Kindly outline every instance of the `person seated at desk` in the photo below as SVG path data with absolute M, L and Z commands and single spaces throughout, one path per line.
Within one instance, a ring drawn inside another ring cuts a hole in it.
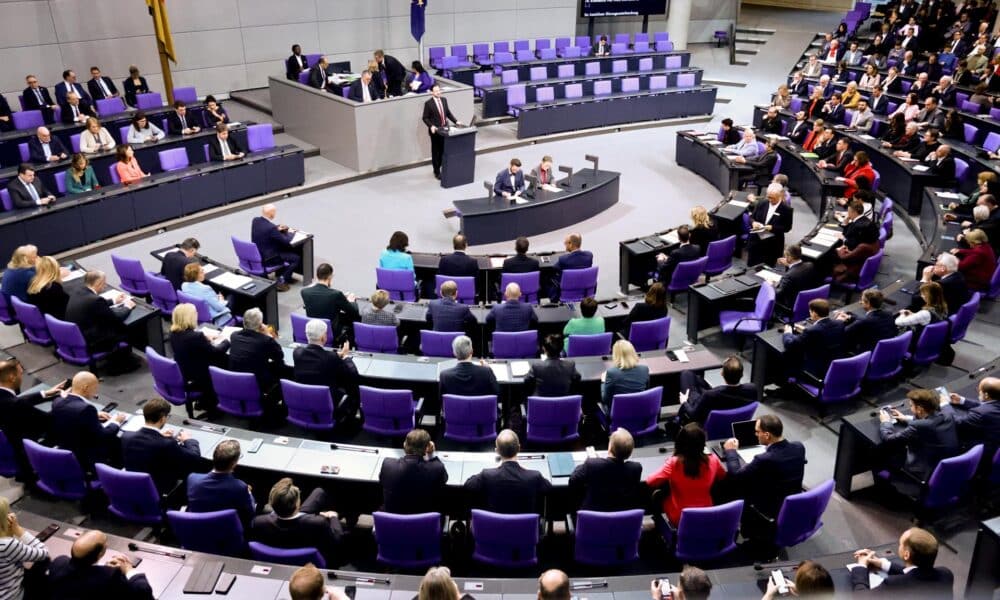
M 682 600 L 708 600 L 713 586 L 710 577 L 702 570 L 693 566 L 684 566 L 677 580 L 677 585 L 668 584 L 669 594 L 665 595 L 661 589 L 660 580 L 653 580 L 650 590 L 652 600 L 667 600 L 671 599 Z M 567 582 L 567 597 L 561 600 L 569 600 L 568 581 Z M 538 600 L 550 600 L 543 599 L 540 595 Z
M 194 124 L 187 112 L 186 102 L 177 99 L 173 104 L 174 110 L 167 114 L 167 126 L 168 132 L 172 135 L 188 135 L 196 133 L 200 131 L 201 127 L 196 124 Z
M 37 177 L 34 167 L 29 163 L 21 163 L 18 167 L 18 175 L 9 182 L 6 188 L 14 208 L 35 208 L 48 205 L 55 202 L 55 196 L 48 191 L 41 179 Z
M 586 297 L 579 304 L 581 316 L 572 318 L 565 325 L 562 333 L 565 339 L 564 344 L 564 349 L 568 349 L 569 337 L 573 335 L 588 335 L 605 333 L 605 323 L 603 317 L 597 315 L 598 304 L 593 297 Z
M 433 331 L 452 332 L 462 332 L 469 331 L 477 322 L 468 305 L 457 303 L 457 284 L 450 279 L 442 283 L 440 290 L 440 298 L 431 301 L 427 307 L 426 322 Z
M 291 81 L 298 82 L 299 74 L 309 68 L 308 60 L 306 56 L 302 54 L 302 50 L 300 44 L 294 44 L 291 48 L 292 53 L 285 62 L 286 66 L 286 79 Z
M 151 175 L 142 170 L 135 156 L 134 150 L 130 144 L 122 144 L 117 146 L 116 151 L 116 161 L 115 166 L 116 172 L 122 184 L 128 184 L 136 182 Z
M 649 386 L 649 366 L 640 363 L 640 359 L 632 343 L 627 340 L 617 340 L 612 349 L 612 366 L 601 375 L 601 389 L 602 401 L 606 414 L 610 415 L 613 401 L 615 395 L 641 392 L 646 390 Z
M 699 248 L 700 256 L 705 256 L 710 243 L 719 239 L 719 231 L 714 221 L 708 212 L 704 207 L 699 205 L 692 208 L 689 214 L 691 219 L 691 224 L 689 231 L 691 244 Z
M 768 107 L 766 115 L 762 118 L 761 129 L 765 134 L 781 135 L 782 126 L 782 122 L 779 115 L 777 106 Z
M 325 347 L 327 342 L 327 324 L 319 319 L 310 319 L 305 325 L 305 332 L 308 344 L 294 349 L 293 354 L 293 379 L 296 383 L 329 387 L 338 421 L 352 416 L 356 413 L 359 402 L 359 378 L 358 371 L 351 357 L 349 342 L 345 341 L 339 350 L 329 350 Z M 339 403 L 345 395 L 349 398 L 341 404 Z
M 368 325 L 376 325 L 397 327 L 399 324 L 399 319 L 395 313 L 384 308 L 389 305 L 390 299 L 389 295 L 386 290 L 378 289 L 370 297 L 371 306 L 361 314 L 361 323 Z
M 834 92 L 827 103 L 823 107 L 820 112 L 822 118 L 829 123 L 836 124 L 840 124 L 844 119 L 845 109 L 842 103 L 842 94 L 839 92 Z
M 185 271 L 187 266 L 191 264 L 201 264 L 197 254 L 201 244 L 196 238 L 190 237 L 183 240 L 175 251 L 170 251 L 163 255 L 161 265 L 160 274 L 170 282 L 175 290 L 180 289 L 185 281 Z
M 747 266 L 753 266 L 763 263 L 770 266 L 775 263 L 783 251 L 785 233 L 791 230 L 793 223 L 793 208 L 789 205 L 784 205 L 785 191 L 781 184 L 771 183 L 767 188 L 766 196 L 767 202 L 757 202 L 752 211 L 751 232 L 748 239 L 747 260 Z
M 835 179 L 846 184 L 844 195 L 845 201 L 851 199 L 860 190 L 871 191 L 874 185 L 875 177 L 875 172 L 871 164 L 867 152 L 862 150 L 855 153 L 852 161 L 845 168 L 843 176 Z
M 940 399 L 934 390 L 918 389 L 906 393 L 912 415 L 907 415 L 894 408 L 879 410 L 879 435 L 881 442 L 879 446 L 883 458 L 893 468 L 900 468 L 920 481 L 926 481 L 941 460 L 959 454 L 960 448 L 956 425 L 951 413 L 941 410 Z M 905 450 L 905 461 L 901 465 L 890 456 L 884 456 L 897 450 Z M 916 490 L 910 482 L 893 478 L 893 483 L 906 490 Z M 894 428 L 894 421 L 903 424 L 903 429 Z
M 70 390 L 66 394 L 53 398 L 49 419 L 49 430 L 45 440 L 49 445 L 73 452 L 85 473 L 93 472 L 95 463 L 117 464 L 120 458 L 119 426 L 128 418 L 128 414 L 120 412 L 113 418 L 107 413 L 98 410 L 94 405 L 98 396 L 99 382 L 96 376 L 86 371 L 80 371 L 73 376 Z
M 86 101 L 92 104 L 92 99 L 84 89 L 82 85 L 77 82 L 77 76 L 73 70 L 69 69 L 63 71 L 62 75 L 63 81 L 54 87 L 56 102 L 63 105 L 70 94 L 76 94 L 78 98 Z
M 723 385 L 711 387 L 703 377 L 695 371 L 685 370 L 680 373 L 680 390 L 679 397 L 680 405 L 677 415 L 676 424 L 682 426 L 692 422 L 703 426 L 712 410 L 728 410 L 739 408 L 757 400 L 756 387 L 751 383 L 741 384 L 744 372 L 742 362 L 737 355 L 729 355 L 722 364 Z
M 230 135 L 229 125 L 223 123 L 219 123 L 215 127 L 216 135 L 208 139 L 209 155 L 211 162 L 223 162 L 241 159 L 247 154 L 242 145 L 235 136 Z
M 823 117 L 822 110 L 826 103 L 826 98 L 824 95 L 824 91 L 818 84 L 812 90 L 807 101 L 804 105 L 803 111 L 808 119 L 819 119 Z
M 900 535 L 896 558 L 880 558 L 873 550 L 863 549 L 855 552 L 855 560 L 861 565 L 852 568 L 850 572 L 852 588 L 856 591 L 870 590 L 869 571 L 878 572 L 885 577 L 882 583 L 871 591 L 874 596 L 889 596 L 897 593 L 907 598 L 952 598 L 954 577 L 951 571 L 945 567 L 934 567 L 938 552 L 938 542 L 930 532 L 917 527 L 912 527 Z
M 911 86 L 909 92 L 910 93 L 916 94 L 922 105 L 927 98 L 931 97 L 932 90 L 932 86 L 929 82 L 929 77 L 927 73 L 922 72 L 917 75 L 916 81 Z
M 829 300 L 818 298 L 809 302 L 809 325 L 798 335 L 794 334 L 792 325 L 786 325 L 782 341 L 788 357 L 796 362 L 803 373 L 821 381 L 826 374 L 831 362 L 844 356 L 846 343 L 843 322 L 829 318 L 830 309 Z M 796 375 L 795 368 L 789 370 L 791 375 Z
M 472 360 L 473 351 L 472 342 L 468 336 L 463 335 L 455 338 L 452 343 L 453 354 L 458 362 L 455 366 L 440 373 L 439 387 L 442 395 L 449 394 L 464 396 L 474 396 L 499 395 L 499 389 L 495 375 L 489 367 L 482 364 L 474 364 Z
M 881 83 L 881 77 L 878 69 L 874 64 L 870 64 L 865 67 L 865 71 L 858 83 L 858 87 L 864 90 L 871 91 Z
M 14 130 L 12 112 L 8 102 L 4 96 L 0 95 L 0 132 L 8 132 Z
M 335 340 L 345 339 L 351 323 L 361 320 L 361 316 L 356 302 L 356 296 L 352 293 L 345 294 L 331 286 L 334 273 L 333 267 L 327 263 L 321 263 L 316 270 L 316 277 L 314 283 L 301 289 L 301 293 L 307 317 L 325 319 L 330 321 Z
M 856 234 L 852 233 L 850 238 L 845 237 L 845 243 L 836 249 L 836 261 L 832 267 L 832 278 L 839 283 L 846 284 L 857 282 L 864 264 L 867 259 L 879 252 L 878 237 L 874 224 L 859 230 Z M 845 236 L 849 233 L 845 231 Z
M 553 486 L 539 471 L 522 467 L 517 460 L 517 455 L 520 450 L 519 439 L 515 432 L 509 429 L 505 429 L 497 435 L 495 444 L 496 452 L 502 462 L 496 467 L 488 467 L 468 479 L 464 485 L 471 498 L 471 507 L 503 514 L 519 514 L 532 513 L 541 515 L 544 510 L 544 499 Z
M 29 302 L 28 297 L 28 289 L 37 272 L 38 252 L 37 247 L 31 244 L 18 247 L 13 252 L 0 281 L 0 291 L 9 302 L 10 298 L 15 297 L 25 302 Z
M 799 97 L 803 97 L 807 96 L 808 84 L 801 70 L 793 73 L 791 81 L 788 84 L 789 91 L 792 96 Z
M 785 268 L 779 281 L 774 285 L 777 305 L 786 314 L 790 315 L 799 293 L 815 286 L 817 279 L 816 269 L 814 263 L 802 261 L 802 247 L 798 244 L 792 244 L 785 247 L 783 256 L 778 259 L 776 269 L 780 272 L 780 267 Z
M 726 118 L 721 121 L 720 130 L 720 136 L 719 141 L 727 146 L 739 143 L 741 139 L 741 134 L 734 126 L 734 121 L 730 118 Z
M 366 103 L 383 98 L 372 80 L 372 73 L 366 70 L 361 73 L 361 77 L 351 83 L 348 95 L 348 99 L 361 103 Z
M 752 129 L 748 128 L 743 131 L 741 142 L 731 145 L 725 146 L 724 150 L 728 153 L 736 155 L 745 159 L 753 158 L 760 154 L 755 135 Z
M 524 173 L 521 170 L 522 162 L 516 158 L 512 158 L 507 169 L 502 170 L 496 175 L 493 189 L 494 195 L 498 197 L 509 198 L 519 196 L 525 191 Z
M 524 377 L 525 394 L 548 397 L 554 397 L 567 396 L 574 392 L 581 380 L 581 374 L 576 370 L 574 361 L 561 358 L 564 346 L 562 336 L 558 334 L 552 334 L 545 337 L 543 343 L 544 359 L 531 361 L 528 374 Z
M 301 255 L 292 244 L 295 234 L 295 230 L 284 224 L 278 224 L 274 222 L 277 210 L 275 204 L 267 204 L 261 209 L 261 214 L 253 219 L 251 226 L 251 241 L 257 246 L 264 265 L 285 264 L 277 273 L 277 290 L 281 292 L 288 291 L 291 283 L 295 281 L 294 273 L 301 265 Z M 220 141 L 225 145 L 225 140 L 220 132 Z
M 198 331 L 197 311 L 194 305 L 187 303 L 180 303 L 175 308 L 171 316 L 171 324 L 169 332 L 169 341 L 174 359 L 177 363 L 185 382 L 185 389 L 202 394 L 198 407 L 208 410 L 215 407 L 216 398 L 209 372 L 209 366 L 227 368 L 230 342 L 225 340 L 214 343 L 219 334 L 209 329 Z
M 144 112 L 138 110 L 132 118 L 131 125 L 128 130 L 127 141 L 130 144 L 139 144 L 155 142 L 161 140 L 165 137 L 165 133 L 158 127 L 154 124 L 152 124 Z
M 953 82 L 952 77 L 945 75 L 940 77 L 938 85 L 931 90 L 930 94 L 938 100 L 939 105 L 949 107 L 956 106 L 956 95 L 957 89 Z
M 166 495 L 174 489 L 179 481 L 184 480 L 200 466 L 200 443 L 183 429 L 174 434 L 173 430 L 165 429 L 171 409 L 170 403 L 160 397 L 154 397 L 147 400 L 142 407 L 144 426 L 136 431 L 124 431 L 121 442 L 124 466 L 127 471 L 146 473 L 150 475 L 160 496 Z
M 443 512 L 443 496 L 449 476 L 445 466 L 435 454 L 435 445 L 428 432 L 422 429 L 414 429 L 407 434 L 403 444 L 404 456 L 400 458 L 387 457 L 383 460 L 378 479 L 383 491 L 383 510 L 390 513 L 401 514 L 417 514 L 429 512 Z
M 71 93 L 67 95 L 65 102 L 61 104 L 61 123 L 69 125 L 83 123 L 89 120 L 89 118 L 97 118 L 97 114 L 89 102 L 83 99 L 75 93 Z
M 260 391 L 265 396 L 281 392 L 277 382 L 284 367 L 284 355 L 281 347 L 277 341 L 277 336 L 273 329 L 263 323 L 263 314 L 259 308 L 251 308 L 244 313 L 243 328 L 230 336 L 230 347 L 228 363 L 228 370 L 254 374 Z
M 65 178 L 67 195 L 86 193 L 101 188 L 93 169 L 89 164 L 87 157 L 81 153 L 77 153 L 72 156 L 69 169 L 67 169 Z
M 968 245 L 968 248 L 958 247 L 949 251 L 959 259 L 959 265 L 958 269 L 965 279 L 969 290 L 985 292 L 989 289 L 992 276 L 996 268 L 997 258 L 990 244 L 986 234 L 980 229 L 973 229 L 962 235 L 964 243 Z
M 690 243 L 690 228 L 686 225 L 681 225 L 676 231 L 680 245 L 670 252 L 669 256 L 662 253 L 657 254 L 656 258 L 658 275 L 658 281 L 662 282 L 667 285 L 670 283 L 674 272 L 680 263 L 687 262 L 698 259 L 702 254 L 701 249 L 697 246 Z
M 339 552 L 343 531 L 338 514 L 330 509 L 333 501 L 322 487 L 315 488 L 304 502 L 301 498 L 301 492 L 289 476 L 281 479 L 272 486 L 267 500 L 272 512 L 254 517 L 247 538 L 277 548 L 315 548 L 321 553 L 329 567 L 340 564 Z
M 514 332 L 527 331 L 538 327 L 538 320 L 532 305 L 520 301 L 521 295 L 521 289 L 517 283 L 511 282 L 507 286 L 504 292 L 504 301 L 493 306 L 486 318 L 487 325 L 500 332 Z
M 36 135 L 28 140 L 29 158 L 32 163 L 41 164 L 56 162 L 64 160 L 69 156 L 65 147 L 60 139 L 52 136 L 50 131 L 47 127 L 41 126 L 36 129 Z
M 527 255 L 530 243 L 528 238 L 520 235 L 515 241 L 515 255 L 504 260 L 502 268 L 502 273 L 530 273 L 540 271 L 540 264 L 538 259 Z
M 873 115 L 880 116 L 886 116 L 888 111 L 888 105 L 889 99 L 884 95 L 882 85 L 875 85 L 872 89 L 871 97 L 866 102 Z M 905 117 L 903 117 L 903 121 L 905 122 Z
M 37 409 L 37 405 L 61 395 L 65 387 L 65 381 L 43 391 L 21 392 L 24 370 L 18 359 L 0 360 L 0 427 L 9 441 L 17 467 L 17 479 L 27 478 L 34 471 L 27 459 L 23 446 L 23 440 L 27 439 L 38 442 L 49 429 L 50 414 Z M 4 523 L 0 519 L 0 527 Z
M 54 558 L 48 571 L 48 588 L 53 598 L 117 598 L 133 600 L 154 600 L 153 591 L 145 575 L 134 568 L 131 559 L 122 554 L 116 553 L 102 565 L 97 564 L 105 557 L 108 542 L 107 535 L 95 529 L 82 534 L 72 543 L 70 554 Z
M 93 66 L 90 70 L 92 77 L 87 83 L 87 87 L 90 94 L 95 100 L 106 99 L 114 97 L 121 97 L 112 79 L 102 75 L 100 68 Z
M 921 109 L 920 100 L 917 94 L 911 92 L 906 95 L 904 100 L 890 116 L 898 114 L 902 114 L 907 123 L 918 123 L 914 120 Z
M 642 302 L 635 303 L 632 307 L 628 315 L 623 331 L 626 338 L 632 323 L 643 322 L 665 318 L 668 314 L 667 297 L 666 286 L 661 282 L 654 282 L 647 291 Z
M 845 137 L 841 137 L 835 141 L 835 153 L 831 156 L 829 161 L 825 160 L 818 160 L 817 166 L 837 174 L 842 175 L 847 167 L 853 159 L 854 155 L 850 150 L 849 138 Z
M 969 97 L 968 102 L 980 105 L 980 111 L 988 110 L 994 106 L 993 96 L 989 94 L 986 84 L 979 83 L 975 87 L 971 96 Z M 963 86 L 967 84 L 959 84 Z
M 561 275 L 564 270 L 569 270 L 590 268 L 593 264 L 593 255 L 590 251 L 582 250 L 582 235 L 576 231 L 567 235 L 564 239 L 564 247 L 566 254 L 560 255 L 553 266 L 553 277 L 550 283 L 549 295 L 551 302 L 558 302 L 561 292 Z
M 883 309 L 884 297 L 881 291 L 871 288 L 862 293 L 860 303 L 865 315 L 855 318 L 847 311 L 838 311 L 835 318 L 846 323 L 845 332 L 847 351 L 857 354 L 873 350 L 879 341 L 894 337 L 899 333 L 893 314 Z
M 937 282 L 925 282 L 920 285 L 919 294 L 914 297 L 909 308 L 901 310 L 895 320 L 895 326 L 902 328 L 910 328 L 913 332 L 911 349 L 915 348 L 925 326 L 947 319 L 949 307 L 946 303 L 942 285 Z M 951 254 L 946 254 L 949 258 L 954 258 Z
M 882 140 L 880 144 L 883 148 L 890 148 L 898 142 L 903 136 L 908 135 L 907 128 L 908 125 L 901 113 L 897 113 L 887 118 L 887 126 L 885 131 L 878 137 Z M 919 137 L 916 142 L 919 143 Z
M 726 477 L 726 469 L 714 453 L 706 451 L 706 433 L 697 423 L 688 423 L 676 434 L 673 456 L 667 460 L 659 470 L 646 478 L 647 488 L 656 489 L 667 486 L 669 491 L 663 500 L 662 509 L 672 527 L 677 528 L 684 508 L 712 507 L 714 503 L 710 492 L 712 485 Z
M 814 78 L 819 77 L 822 71 L 822 66 L 816 54 L 810 54 L 805 65 L 802 70 L 802 72 L 806 78 Z
M 813 131 L 813 127 L 806 119 L 806 115 L 805 111 L 801 110 L 795 113 L 795 120 L 788 132 L 789 139 L 794 143 L 800 145 L 804 145 L 808 135 Z
M 117 293 L 113 303 L 101 296 L 106 287 L 106 277 L 103 272 L 95 270 L 87 272 L 84 276 L 84 287 L 76 291 L 69 299 L 66 310 L 66 321 L 77 324 L 91 353 L 110 352 L 108 369 L 111 374 L 119 374 L 136 369 L 141 363 L 133 356 L 130 346 L 119 347 L 128 340 L 125 322 L 136 303 L 124 293 Z
M 395 231 L 391 236 L 387 246 L 382 252 L 379 259 L 379 267 L 384 269 L 403 270 L 414 271 L 413 259 L 407 250 L 409 243 L 407 233 L 400 231 Z
M 326 580 L 324 574 L 312 564 L 310 563 L 295 570 L 289 579 L 287 587 L 291 600 L 348 600 L 346 594 L 339 588 L 331 586 L 326 586 Z
M 112 150 L 116 147 L 116 143 L 106 128 L 102 126 L 96 118 L 91 117 L 86 119 L 86 124 L 85 131 L 81 132 L 80 145 L 80 151 L 85 154 L 95 154 Z
M 233 439 L 224 439 L 214 447 L 212 458 L 212 471 L 208 473 L 193 473 L 188 476 L 186 488 L 187 494 L 187 511 L 194 513 L 200 513 L 231 509 L 235 509 L 245 529 L 248 529 L 256 511 L 256 504 L 249 486 L 234 475 L 241 453 L 240 441 Z
M 824 160 L 833 156 L 836 151 L 836 145 L 835 132 L 833 127 L 827 126 L 823 130 L 818 140 L 813 146 L 812 151 L 820 159 Z
M 782 83 L 778 85 L 776 93 L 772 95 L 771 106 L 776 108 L 779 110 L 784 109 L 788 109 L 791 103 L 792 95 L 789 90 L 789 85 Z
M 11 509 L 9 499 L 0 496 L 0 570 L 4 575 L 0 583 L 0 597 L 10 600 L 24 600 L 24 598 L 34 598 L 45 589 L 44 580 L 38 581 L 38 571 L 43 577 L 48 567 L 49 551 L 44 542 L 25 530 L 19 523 L 17 516 Z M 38 566 L 29 568 L 33 564 Z
M 463 234 L 459 233 L 453 237 L 453 253 L 449 255 L 442 255 L 438 262 L 437 274 L 449 277 L 477 277 L 479 270 L 479 265 L 477 260 L 471 257 L 466 254 L 467 244 L 467 239 Z
M 743 178 L 745 182 L 752 182 L 760 188 L 764 187 L 771 179 L 778 159 L 778 155 L 776 151 L 776 139 L 770 138 L 764 142 L 764 151 L 756 156 L 748 159 L 741 156 L 734 156 L 733 162 L 741 164 L 745 164 L 753 168 L 753 174 L 752 179 Z M 708 248 L 700 250 L 704 253 Z
M 232 322 L 232 314 L 226 298 L 205 283 L 205 273 L 202 265 L 198 262 L 186 264 L 184 271 L 184 282 L 181 287 L 181 291 L 195 298 L 201 299 L 207 306 L 213 325 L 222 326 Z
M 857 105 L 856 111 L 848 124 L 848 128 L 863 134 L 868 134 L 875 122 L 875 115 L 869 108 L 868 101 L 863 98 L 861 98 Z
M 923 160 L 924 164 L 928 166 L 931 173 L 938 176 L 943 183 L 950 184 L 955 180 L 956 166 L 955 159 L 951 155 L 951 146 L 944 144 L 940 144 L 933 152 L 928 154 Z
M 957 201 L 953 201 L 948 204 L 948 210 L 953 211 L 944 215 L 943 219 L 947 222 L 960 221 L 964 218 L 968 218 L 972 216 L 973 207 L 977 205 L 980 197 L 987 195 L 991 196 L 995 198 L 1000 194 L 1000 179 L 997 174 L 991 171 L 982 171 L 977 176 L 977 189 L 967 196 L 961 195 Z
M 992 377 L 985 377 L 978 386 L 979 399 L 966 398 L 956 393 L 951 393 L 948 399 L 952 408 L 954 420 L 961 440 L 966 444 L 982 443 L 986 445 L 987 456 L 992 456 L 1000 442 L 1000 401 L 1000 378 Z
M 230 124 L 230 118 L 225 109 L 213 95 L 205 96 L 204 109 L 205 120 L 209 127 L 216 127 L 219 123 Z
M 542 157 L 540 164 L 533 169 L 530 174 L 537 179 L 539 185 L 555 185 L 555 176 L 552 169 L 553 163 L 553 157 L 546 155 Z
M 924 101 L 924 109 L 919 111 L 913 119 L 921 128 L 929 127 L 941 130 L 945 123 L 945 113 L 939 107 L 937 98 L 929 95 Z
M 59 107 L 52 99 L 46 86 L 40 86 L 36 77 L 29 74 L 26 78 L 27 87 L 23 91 L 21 95 L 23 99 L 23 106 L 24 110 L 38 110 L 42 112 L 43 119 L 46 124 L 50 124 L 54 122 L 54 110 Z
M 941 145 L 939 141 L 940 133 L 934 129 L 928 129 L 923 133 L 922 140 L 916 147 L 911 150 L 901 149 L 895 150 L 892 155 L 901 158 L 911 158 L 920 161 L 922 161 L 936 151 Z M 910 125 L 908 125 L 906 130 L 910 131 Z
M 858 90 L 858 84 L 854 81 L 848 81 L 845 90 L 842 94 L 842 105 L 845 110 L 850 109 L 856 109 L 859 103 L 863 98 Z
M 606 35 L 602 35 L 597 42 L 593 46 L 592 52 L 594 56 L 606 56 L 610 55 L 611 49 L 611 44 Z
M 642 464 L 628 460 L 634 449 L 634 438 L 626 429 L 619 428 L 610 434 L 606 457 L 598 457 L 588 458 L 574 469 L 569 479 L 569 489 L 578 497 L 583 497 L 579 509 L 604 512 L 630 510 L 640 506 L 639 492 L 641 484 Z
M 435 80 L 426 70 L 419 60 L 415 60 L 411 62 L 412 80 L 409 84 L 409 91 L 417 93 L 425 93 L 430 91 L 434 84 Z
M 63 288 L 61 281 L 61 270 L 57 261 L 52 256 L 44 256 L 39 258 L 36 264 L 36 273 L 29 283 L 27 290 L 27 301 L 37 307 L 43 315 L 50 315 L 57 319 L 64 320 L 69 297 Z
M 852 250 L 860 243 L 862 234 L 867 230 L 873 230 L 877 229 L 871 217 L 871 213 L 866 213 L 865 201 L 873 207 L 876 199 L 875 194 L 867 190 L 859 190 L 847 204 L 846 216 L 836 215 L 843 230 L 840 236 L 848 250 Z
M 135 107 L 137 103 L 137 95 L 142 94 L 149 93 L 150 89 L 145 78 L 141 76 L 138 67 L 134 65 L 130 65 L 129 70 L 129 78 L 123 81 L 125 102 L 128 106 Z
M 949 253 L 940 253 L 933 265 L 924 268 L 920 282 L 924 283 L 937 282 L 941 287 L 943 294 L 944 313 L 945 317 L 955 314 L 962 305 L 966 303 L 971 295 L 964 277 L 958 269 L 959 261 L 957 257 Z M 910 311 L 917 311 L 924 304 L 920 296 L 915 296 L 909 307 Z

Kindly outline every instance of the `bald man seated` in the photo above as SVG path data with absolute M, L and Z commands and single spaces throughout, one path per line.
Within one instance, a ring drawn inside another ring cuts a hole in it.
M 584 510 L 603 511 L 617 511 L 628 510 L 639 507 L 638 493 L 640 486 L 642 467 L 638 462 L 627 461 L 634 449 L 634 437 L 625 429 L 619 428 L 610 435 L 607 456 L 590 458 L 575 468 L 570 477 L 569 486 L 576 494 L 583 497 L 580 508 Z
M 127 556 L 115 554 L 102 565 L 97 564 L 107 553 L 107 535 L 100 531 L 92 530 L 78 537 L 72 545 L 70 556 L 61 556 L 54 559 L 49 569 L 49 583 L 52 598 L 67 600 L 153 600 L 153 593 L 145 575 L 135 570 Z
M 96 402 L 100 382 L 95 375 L 86 371 L 82 371 L 73 376 L 71 389 L 65 396 L 55 398 L 52 404 L 49 433 L 46 439 L 48 444 L 72 451 L 85 471 L 93 471 L 95 462 L 116 463 L 120 455 L 119 426 L 127 418 L 127 414 L 121 411 L 113 420 L 109 414 L 98 410 L 91 402 Z
M 496 451 L 502 461 L 496 468 L 487 468 L 467 480 L 464 487 L 472 497 L 472 506 L 493 512 L 508 514 L 531 513 L 541 514 L 544 507 L 544 497 L 551 489 L 551 483 L 538 471 L 522 467 L 516 458 L 520 450 L 519 439 L 515 432 L 507 428 L 498 434 L 496 441 Z
M 571 596 L 570 583 L 569 577 L 563 571 L 556 569 L 552 569 L 545 571 L 539 578 L 538 583 L 537 600 L 570 600 Z
M 288 291 L 294 279 L 294 274 L 301 262 L 300 255 L 291 244 L 295 231 L 286 225 L 275 223 L 277 209 L 274 204 L 267 204 L 262 209 L 261 215 L 252 219 L 251 236 L 252 242 L 256 245 L 265 266 L 284 265 L 277 271 L 278 283 L 277 288 L 279 292 Z
M 288 588 L 291 600 L 349 600 L 342 589 L 326 586 L 324 574 L 311 563 L 296 570 L 289 579 Z
M 128 340 L 128 332 L 124 322 L 136 304 L 125 294 L 119 292 L 111 302 L 102 296 L 106 289 L 106 276 L 102 271 L 94 270 L 86 273 L 84 277 L 84 286 L 71 295 L 66 307 L 65 320 L 77 324 L 91 352 L 111 352 L 108 362 L 108 371 L 112 374 L 119 374 L 133 370 L 140 366 L 139 361 L 132 355 L 130 347 L 120 345 Z
M 960 438 L 964 444 L 972 444 L 983 443 L 987 445 L 987 452 L 993 452 L 1000 444 L 1000 389 L 1000 378 L 994 377 L 987 377 L 982 380 L 978 387 L 978 399 L 967 398 L 955 393 L 951 393 L 949 398 Z

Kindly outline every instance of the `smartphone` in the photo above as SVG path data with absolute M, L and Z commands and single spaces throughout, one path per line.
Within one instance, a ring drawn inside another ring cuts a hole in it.
M 229 573 L 222 573 L 217 582 L 215 589 L 215 593 L 223 595 L 227 594 L 235 583 L 236 575 Z
M 949 397 L 949 393 L 946 387 L 942 386 L 938 386 L 940 387 L 935 388 L 935 390 L 939 395 L 944 397 L 947 398 Z
M 53 523 L 48 526 L 43 530 L 36 535 L 37 540 L 44 542 L 57 532 L 60 528 L 59 525 Z
M 780 569 L 772 570 L 771 576 L 772 580 L 778 589 L 779 594 L 784 595 L 788 594 L 789 592 L 788 586 L 783 574 Z
M 104 412 L 109 413 L 114 410 L 118 407 L 118 403 L 116 402 L 110 402 L 102 408 L 103 413 Z

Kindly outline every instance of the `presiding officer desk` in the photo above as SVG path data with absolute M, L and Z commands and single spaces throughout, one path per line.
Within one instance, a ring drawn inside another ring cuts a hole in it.
M 713 185 L 721 194 L 727 194 L 732 190 L 739 190 L 741 177 L 750 177 L 753 173 L 753 167 L 744 164 L 734 163 L 723 151 L 724 145 L 717 140 L 717 134 L 713 132 L 699 132 L 692 130 L 678 132 L 676 138 L 676 163 L 699 175 Z

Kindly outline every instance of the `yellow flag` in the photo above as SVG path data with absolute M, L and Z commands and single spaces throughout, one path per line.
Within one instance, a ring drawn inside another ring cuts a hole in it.
M 171 61 L 176 62 L 176 57 L 174 52 L 172 36 L 170 29 L 165 3 L 165 0 L 146 0 L 151 15 L 153 19 L 156 38 L 161 43 L 166 55 Z

